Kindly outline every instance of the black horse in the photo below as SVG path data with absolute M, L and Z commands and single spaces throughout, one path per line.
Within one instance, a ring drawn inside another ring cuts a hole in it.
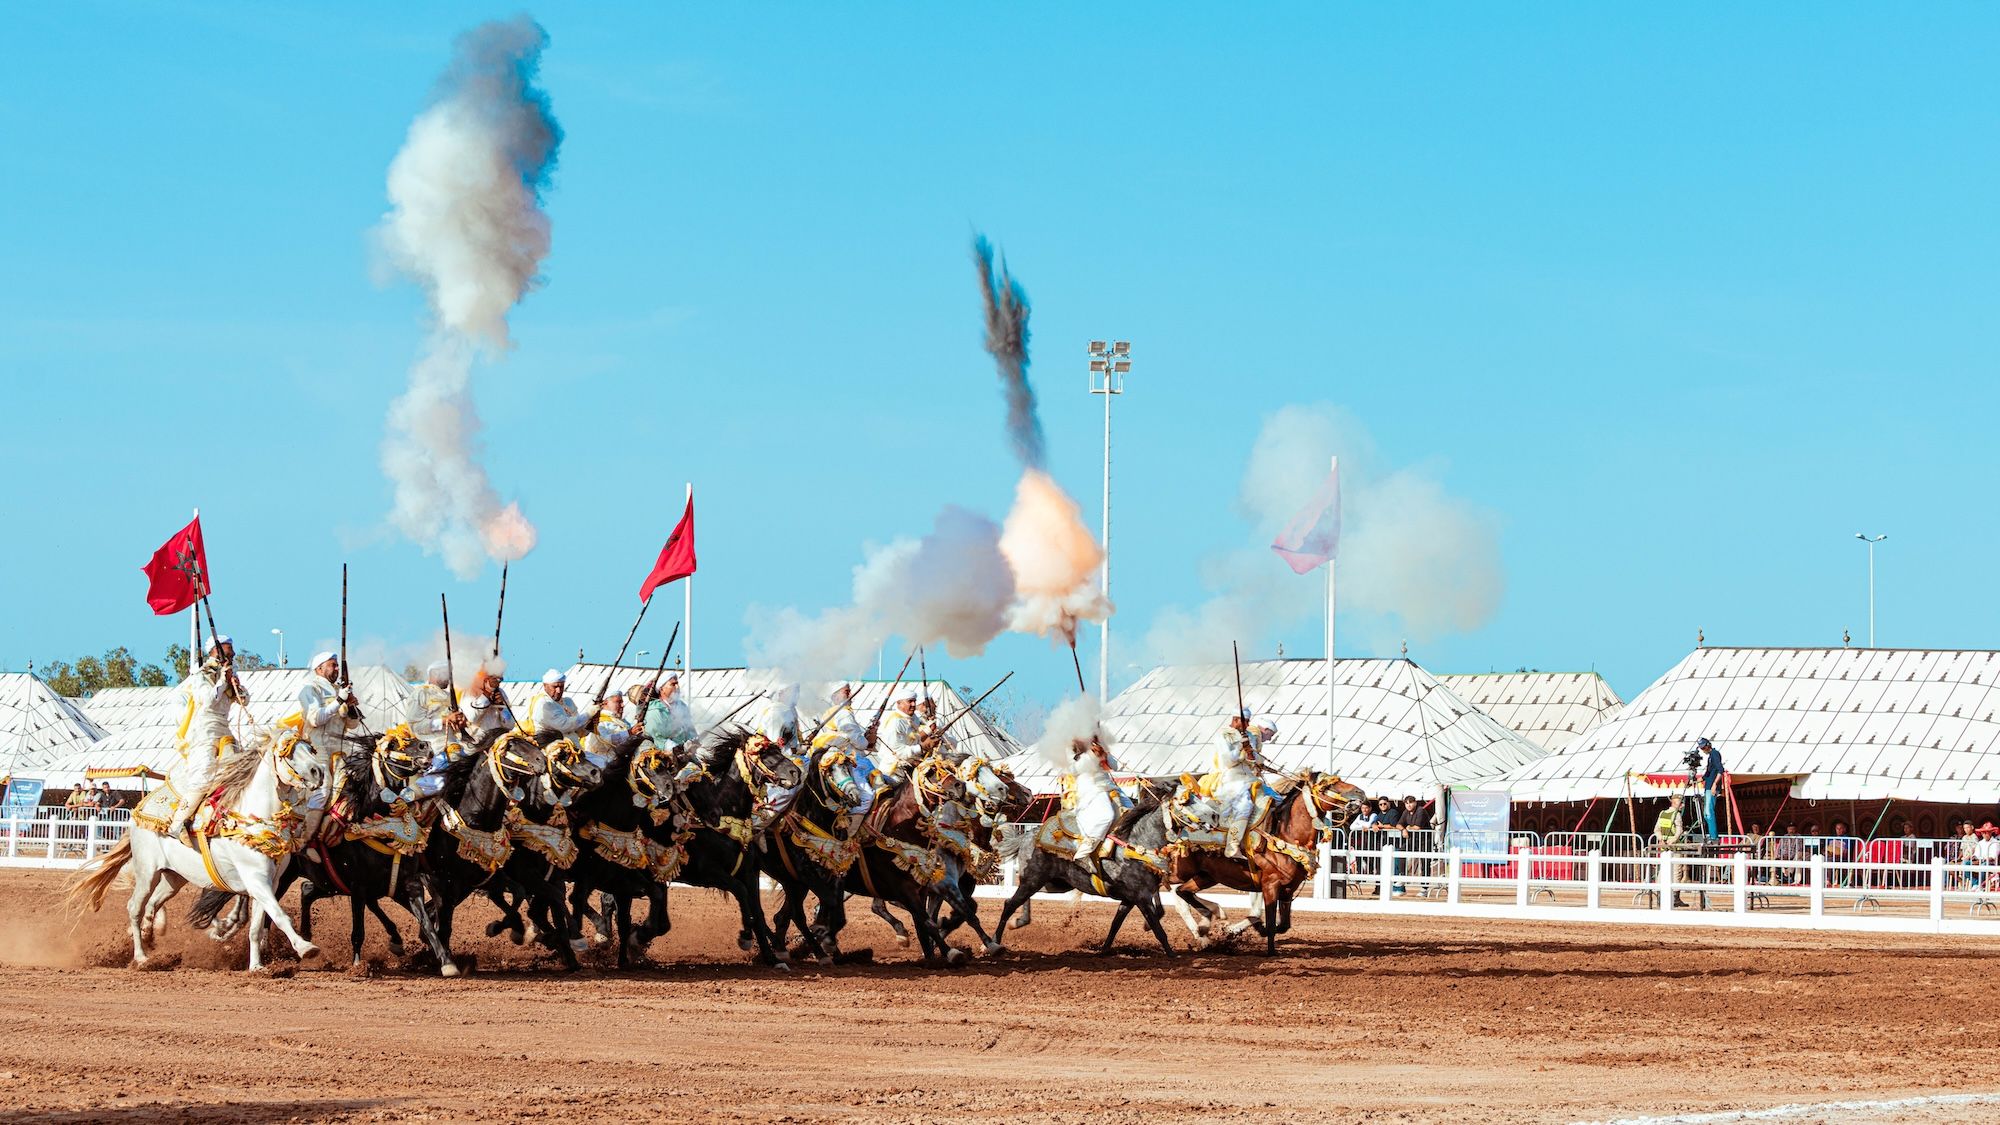
M 447 769 L 441 796 L 439 822 L 432 829 L 424 856 L 436 895 L 438 933 L 448 952 L 456 907 L 476 889 L 510 885 L 524 889 L 539 913 L 546 912 L 552 923 L 541 938 L 568 970 L 578 968 L 574 953 L 566 939 L 570 924 L 560 882 L 543 856 L 514 847 L 508 835 L 510 809 L 536 824 L 546 824 L 576 791 L 586 791 L 601 782 L 602 772 L 566 741 L 544 748 L 526 736 L 510 732 L 493 741 L 484 752 L 468 755 Z M 457 976 L 458 969 L 448 956 L 439 966 L 444 976 Z
M 703 757 L 704 767 L 674 798 L 675 817 L 663 823 L 645 823 L 641 830 L 658 845 L 684 847 L 686 857 L 673 881 L 686 885 L 722 890 L 737 900 L 741 923 L 762 962 L 789 968 L 789 954 L 775 939 L 763 911 L 759 883 L 760 862 L 754 844 L 753 819 L 757 813 L 762 786 L 767 780 L 794 777 L 796 768 L 779 745 L 757 741 L 754 754 L 748 732 L 733 727 L 713 736 L 715 741 Z
M 665 853 L 641 829 L 653 820 L 656 810 L 666 816 L 671 795 L 672 761 L 648 745 L 636 742 L 617 752 L 605 769 L 607 782 L 574 802 L 569 811 L 571 837 L 578 852 L 568 871 L 571 930 L 564 936 L 575 944 L 586 916 L 598 923 L 601 931 L 612 925 L 591 909 L 590 896 L 601 891 L 613 900 L 618 967 L 624 969 L 643 956 L 646 946 L 669 928 L 665 885 L 654 877 L 652 861 Z M 632 901 L 643 896 L 650 905 L 646 923 L 635 930 L 632 925 Z
M 1024 913 L 1020 925 L 1025 925 L 1033 909 L 1029 904 L 1032 896 L 1051 886 L 1114 899 L 1120 904 L 1098 953 L 1108 954 L 1127 915 L 1136 906 L 1167 956 L 1176 953 L 1161 923 L 1163 912 L 1158 895 L 1163 872 L 1156 858 L 1166 842 L 1166 830 L 1156 801 L 1149 798 L 1121 814 L 1114 822 L 1107 836 L 1152 854 L 1150 858 L 1136 858 L 1120 845 L 1110 856 L 1088 863 L 1054 854 L 1034 844 L 1038 831 L 1030 829 L 1011 834 L 1001 844 L 1003 857 L 1018 861 L 1018 887 L 1002 908 L 997 929 L 1004 937 L 1009 920 L 1018 909 Z

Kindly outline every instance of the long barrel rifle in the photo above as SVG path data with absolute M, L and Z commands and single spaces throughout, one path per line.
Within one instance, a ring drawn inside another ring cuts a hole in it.
M 960 720 L 977 709 L 979 704 L 983 702 L 1009 680 L 1014 673 L 1010 671 L 991 687 L 952 717 L 938 732 L 940 737 Z
M 873 748 L 878 736 L 880 724 L 910 664 L 919 650 L 913 649 L 906 658 L 866 731 L 866 744 L 869 749 Z

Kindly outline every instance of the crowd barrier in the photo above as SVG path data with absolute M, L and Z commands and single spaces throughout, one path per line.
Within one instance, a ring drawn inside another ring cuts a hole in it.
M 132 813 L 127 809 L 104 810 L 37 808 L 31 817 L 10 816 L 0 820 L 0 865 L 67 867 L 79 865 L 117 846 L 129 829 Z
M 1830 837 L 1723 838 L 1667 849 L 1658 838 L 1612 833 L 1510 833 L 1506 851 L 1484 852 L 1455 847 L 1431 830 L 1370 829 L 1332 833 L 1320 846 L 1316 874 L 1292 901 L 1296 910 L 1797 929 L 1967 933 L 2000 936 L 2000 860 L 1961 840 L 1862 839 Z M 998 885 L 979 889 L 985 897 L 1004 897 L 1015 886 L 1012 865 L 1003 865 Z M 1219 891 L 1203 893 L 1237 909 L 1249 905 L 1248 897 Z

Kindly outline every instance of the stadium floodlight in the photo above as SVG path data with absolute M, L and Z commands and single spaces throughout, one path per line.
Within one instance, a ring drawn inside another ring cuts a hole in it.
M 1089 345 L 1091 381 L 1090 392 L 1104 396 L 1103 499 L 1101 541 L 1104 552 L 1100 587 L 1107 600 L 1109 596 L 1110 532 L 1111 405 L 1113 397 L 1123 393 L 1124 376 L 1131 371 L 1130 342 L 1121 340 L 1109 345 L 1103 340 L 1092 340 Z M 1109 642 L 1109 618 L 1100 623 L 1099 686 L 1100 701 L 1108 697 Z
M 1871 536 L 1861 532 L 1855 532 L 1855 538 L 1864 542 L 1868 548 L 1869 635 L 1869 646 L 1872 650 L 1876 646 L 1875 633 L 1875 578 L 1874 549 L 1876 545 L 1888 538 L 1886 534 Z
M 284 630 L 280 628 L 273 628 L 269 631 L 278 638 L 278 657 L 280 669 L 287 667 L 287 662 L 284 638 Z

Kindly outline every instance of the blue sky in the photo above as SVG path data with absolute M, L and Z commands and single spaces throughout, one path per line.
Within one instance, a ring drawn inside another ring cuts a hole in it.
M 837 605 L 865 543 L 923 530 L 943 502 L 1004 513 L 1014 478 L 966 250 L 973 231 L 992 235 L 1034 300 L 1034 370 L 1055 473 L 1095 517 L 1101 416 L 1085 388 L 1084 341 L 1109 334 L 1133 340 L 1137 369 L 1118 407 L 1114 653 L 1165 605 L 1200 601 L 1204 555 L 1239 544 L 1235 485 L 1262 418 L 1287 403 L 1335 402 L 1367 427 L 1385 462 L 1420 465 L 1499 519 L 1506 596 L 1484 628 L 1412 643 L 1411 655 L 1437 671 L 1598 668 L 1629 698 L 1694 644 L 1829 644 L 1866 631 L 1865 557 L 1854 531 L 1882 532 L 1878 631 L 1885 646 L 1991 647 L 2000 616 L 1990 596 L 1994 301 L 1998 12 L 1990 8 L 1435 6 L 1420 10 L 1301 5 L 1230 14 L 1208 5 L 542 5 L 545 83 L 567 135 L 548 202 L 555 234 L 545 282 L 513 315 L 514 353 L 478 375 L 494 478 L 540 525 L 543 545 L 513 571 L 507 649 L 521 668 L 613 652 L 688 478 L 700 496 L 696 663 L 740 661 L 747 605 Z M 354 635 L 400 644 L 429 632 L 439 589 L 471 620 L 489 616 L 497 571 L 468 584 L 382 529 L 390 497 L 376 460 L 383 418 L 424 335 L 421 293 L 375 276 L 366 234 L 385 208 L 383 174 L 462 28 L 512 11 L 466 5 L 71 4 L 14 12 L 0 293 L 12 549 L 0 555 L 0 662 L 11 668 L 124 643 L 151 655 L 185 630 L 145 611 L 139 563 L 200 504 L 225 628 L 257 644 L 284 626 L 295 652 L 337 631 L 339 562 L 353 565 Z M 948 674 L 971 683 L 1016 667 L 1032 695 L 1059 695 L 1069 662 L 1035 638 L 1009 638 Z M 1256 645 L 1317 653 L 1311 620 Z

